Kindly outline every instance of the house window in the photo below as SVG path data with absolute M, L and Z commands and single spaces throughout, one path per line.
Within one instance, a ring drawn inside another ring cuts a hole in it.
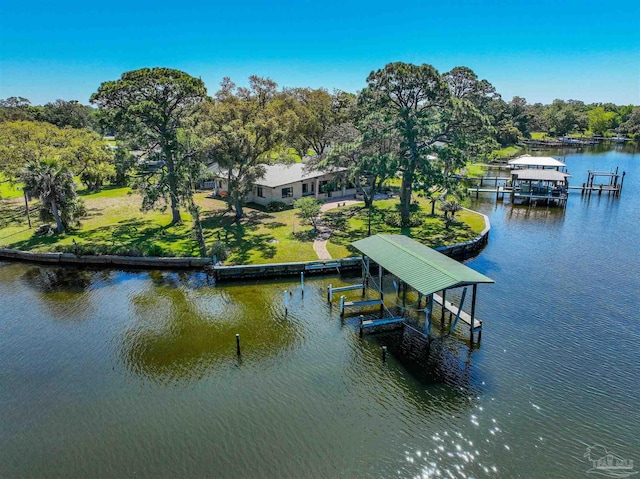
M 258 197 L 264 198 L 263 186 L 257 186 L 256 191 L 257 189 L 256 193 Z
M 293 196 L 293 188 L 291 187 L 287 187 L 289 188 L 282 188 L 282 198 L 294 197 Z
M 321 192 L 327 192 L 331 191 L 328 181 L 320 181 L 319 186 L 320 193 Z
M 304 195 L 308 193 L 308 184 L 304 183 L 302 185 L 302 194 Z

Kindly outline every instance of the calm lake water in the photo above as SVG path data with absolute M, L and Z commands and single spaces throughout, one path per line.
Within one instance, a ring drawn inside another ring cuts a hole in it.
M 489 247 L 468 265 L 495 279 L 495 285 L 480 285 L 477 310 L 485 325 L 481 347 L 469 352 L 464 329 L 456 336 L 434 343 L 427 358 L 422 357 L 417 346 L 398 333 L 359 338 L 355 319 L 340 320 L 338 308 L 327 306 L 324 289 L 341 281 L 335 277 L 307 281 L 304 299 L 296 284 L 281 282 L 213 286 L 205 275 L 158 272 L 82 271 L 0 263 L 0 477 L 293 477 L 487 477 L 560 478 L 587 477 L 586 445 L 598 444 L 640 465 L 640 325 L 637 302 L 640 289 L 640 155 L 614 151 L 565 155 L 574 186 L 585 181 L 587 169 L 609 170 L 618 166 L 627 173 L 621 198 L 571 195 L 566 210 L 522 207 L 478 201 L 474 207 L 490 215 L 492 226 Z M 282 290 L 293 289 L 290 313 L 283 314 Z M 242 335 L 242 359 L 235 355 L 235 333 Z M 385 365 L 380 360 L 383 343 L 392 351 Z

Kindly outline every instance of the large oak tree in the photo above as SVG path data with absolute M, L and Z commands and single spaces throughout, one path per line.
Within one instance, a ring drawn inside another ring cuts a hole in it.
M 145 201 L 142 207 L 151 208 L 161 199 L 170 204 L 173 224 L 181 221 L 180 211 L 181 199 L 192 194 L 189 181 L 185 181 L 189 171 L 189 163 L 179 154 L 180 146 L 178 137 L 179 131 L 184 125 L 187 117 L 196 105 L 206 98 L 206 89 L 202 80 L 193 77 L 182 71 L 166 68 L 145 68 L 124 73 L 119 80 L 103 82 L 97 92 L 92 95 L 91 102 L 100 108 L 102 121 L 116 130 L 119 136 L 125 136 L 135 141 L 155 160 L 153 169 L 149 169 L 141 186 Z
M 243 217 L 243 203 L 253 187 L 255 181 L 265 175 L 265 164 L 272 162 L 287 133 L 287 125 L 292 122 L 286 118 L 287 112 L 286 106 L 277 90 L 277 85 L 269 79 L 251 76 L 249 88 L 237 88 L 228 78 L 223 81 L 221 89 L 214 100 L 204 103 L 200 107 L 197 124 L 194 128 L 195 134 L 201 138 L 210 158 L 227 178 L 230 205 L 234 207 L 237 220 Z
M 359 97 L 361 107 L 380 114 L 397 132 L 400 138 L 399 153 L 400 170 L 402 174 L 401 195 L 401 214 L 403 222 L 407 223 L 410 215 L 411 196 L 417 173 L 427 180 L 445 168 L 448 173 L 463 165 L 469 154 L 480 151 L 490 138 L 491 129 L 487 117 L 482 114 L 470 99 L 464 97 L 468 87 L 466 80 L 459 92 L 430 64 L 417 65 L 402 63 L 391 63 L 382 69 L 371 73 L 367 79 L 368 84 Z M 435 154 L 441 161 L 436 165 L 432 160 Z

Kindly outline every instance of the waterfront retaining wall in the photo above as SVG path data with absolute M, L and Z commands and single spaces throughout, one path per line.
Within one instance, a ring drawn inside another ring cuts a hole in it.
M 39 253 L 0 248 L 0 259 L 56 265 L 70 265 L 96 267 L 153 269 L 205 269 L 220 281 L 237 280 L 257 278 L 273 278 L 291 276 L 299 276 L 302 271 L 306 275 L 333 274 L 360 269 L 360 258 L 356 257 L 321 261 L 229 266 L 213 265 L 211 258 L 188 257 L 140 257 L 109 255 L 77 255 L 70 253 Z M 456 259 L 463 260 L 477 255 L 487 245 L 490 228 L 488 216 L 482 215 L 485 222 L 485 229 L 472 240 L 462 243 L 434 248 L 439 252 Z

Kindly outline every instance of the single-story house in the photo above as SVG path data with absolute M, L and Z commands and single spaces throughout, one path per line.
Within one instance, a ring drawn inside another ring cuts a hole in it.
M 333 197 L 342 197 L 356 195 L 356 189 L 354 185 L 336 181 L 339 171 L 333 172 L 328 172 L 311 169 L 305 163 L 296 163 L 292 164 L 283 164 L 265 165 L 266 172 L 264 177 L 255 181 L 251 192 L 245 201 L 265 205 L 275 200 L 290 205 L 296 200 L 306 196 L 312 196 L 317 199 L 322 200 Z M 227 177 L 227 171 L 221 168 L 216 164 L 212 164 L 207 170 L 208 176 L 213 179 L 202 183 L 204 189 L 213 189 L 216 195 L 226 195 L 228 190 Z

